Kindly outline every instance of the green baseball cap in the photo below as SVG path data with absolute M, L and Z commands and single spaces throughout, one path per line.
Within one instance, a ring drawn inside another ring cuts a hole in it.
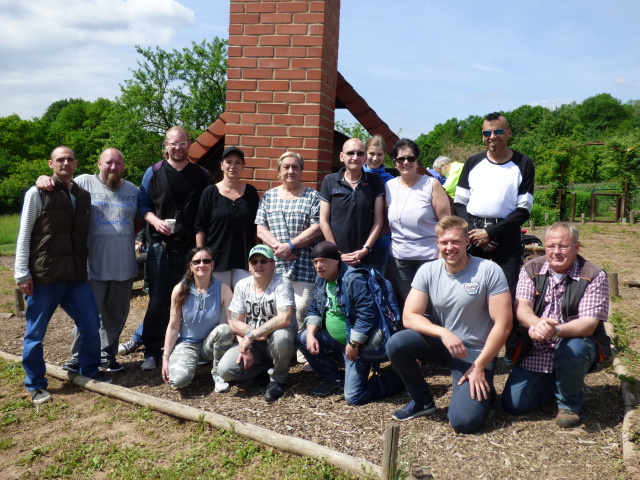
M 266 245 L 262 244 L 258 244 L 251 249 L 249 255 L 249 260 L 251 260 L 252 256 L 258 254 L 262 255 L 267 258 L 273 260 L 274 258 L 274 253 L 272 249 Z

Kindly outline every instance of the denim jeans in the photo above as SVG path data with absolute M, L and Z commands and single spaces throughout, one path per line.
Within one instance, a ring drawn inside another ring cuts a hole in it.
M 364 360 L 359 356 L 353 361 L 346 358 L 345 346 L 338 342 L 324 329 L 319 329 L 315 335 L 321 351 L 316 355 L 312 355 L 307 349 L 306 339 L 307 335 L 306 329 L 299 333 L 297 339 L 299 348 L 313 369 L 321 378 L 324 383 L 333 383 L 341 379 L 339 368 L 339 360 L 341 355 L 345 364 L 344 395 L 345 401 L 350 405 L 362 405 L 376 399 L 392 395 L 401 390 L 403 386 L 400 378 L 393 372 L 387 376 L 376 375 L 369 377 L 372 367 L 376 370 L 380 364 Z
M 172 290 L 181 280 L 185 274 L 187 262 L 186 254 L 178 256 L 170 256 L 165 253 L 161 242 L 153 241 L 149 246 L 146 265 L 149 282 L 149 304 L 143 322 L 142 340 L 145 347 L 145 357 L 153 356 L 159 358 L 164 342 L 165 335 L 169 320 L 171 296 Z
M 218 374 L 226 381 L 251 379 L 266 370 L 269 374 L 271 382 L 285 383 L 288 378 L 291 359 L 295 350 L 295 335 L 290 327 L 274 331 L 266 341 L 254 341 L 252 345 L 254 364 L 247 370 L 237 363 L 239 352 L 238 343 L 228 349 L 218 364 Z
M 79 331 L 78 360 L 81 374 L 91 378 L 97 374 L 100 361 L 100 339 L 99 334 L 100 320 L 94 299 L 88 282 L 60 282 L 47 284 L 34 283 L 33 295 L 26 297 L 26 327 L 23 344 L 22 364 L 26 374 L 25 385 L 28 390 L 45 389 L 48 385 L 45 375 L 46 369 L 42 344 L 50 320 L 57 307 L 61 306 L 64 310 L 73 320 Z
M 478 431 L 481 427 L 489 413 L 491 399 L 495 394 L 493 383 L 496 359 L 489 363 L 485 369 L 485 377 L 492 391 L 489 399 L 480 400 L 471 398 L 470 386 L 468 381 L 458 385 L 461 378 L 480 354 L 481 350 L 467 348 L 467 356 L 462 360 L 452 358 L 449 352 L 440 339 L 423 335 L 413 330 L 403 330 L 393 335 L 387 343 L 387 352 L 393 367 L 401 377 L 410 395 L 415 402 L 427 405 L 433 401 L 433 397 L 416 360 L 420 360 L 424 364 L 429 364 L 451 368 L 452 374 L 452 393 L 448 413 L 450 423 L 455 430 L 461 433 L 472 433 Z
M 378 239 L 373 246 L 371 252 L 363 259 L 368 268 L 374 268 L 383 276 L 385 276 L 390 254 L 390 234 L 386 234 Z M 371 260 L 369 260 L 368 256 L 371 256 Z
M 555 395 L 558 407 L 578 413 L 582 408 L 584 401 L 584 378 L 594 365 L 596 353 L 595 343 L 589 338 L 576 337 L 560 339 L 555 348 L 553 359 L 553 373 L 534 372 L 517 366 L 513 368 L 507 380 L 502 397 L 503 406 L 508 413 L 519 415 L 534 409 Z

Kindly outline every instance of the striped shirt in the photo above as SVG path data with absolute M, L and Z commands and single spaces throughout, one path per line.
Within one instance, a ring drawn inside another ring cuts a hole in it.
M 578 318 L 595 318 L 602 321 L 607 321 L 609 306 L 609 287 L 606 272 L 602 269 L 587 287 L 579 303 L 578 310 Z M 566 288 L 566 275 L 560 281 L 556 280 L 546 261 L 539 273 L 548 276 L 544 302 L 544 307 L 541 317 L 547 317 L 556 321 L 560 324 L 566 323 L 561 312 L 562 301 Z M 532 341 L 532 349 L 522 361 L 519 366 L 525 369 L 538 372 L 553 373 L 553 355 L 557 340 L 544 342 Z M 528 276 L 524 268 L 521 268 L 515 296 L 519 299 L 524 299 L 534 302 L 536 293 L 534 283 Z M 582 266 L 577 259 L 567 273 L 575 280 L 579 279 Z

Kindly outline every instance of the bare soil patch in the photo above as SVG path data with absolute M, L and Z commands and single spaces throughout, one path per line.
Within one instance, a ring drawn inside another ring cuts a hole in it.
M 451 391 L 451 381 L 446 370 L 424 369 L 440 410 L 434 415 L 401 424 L 400 461 L 409 464 L 408 470 L 418 478 L 568 478 L 585 479 L 626 478 L 622 458 L 621 433 L 623 410 L 619 380 L 609 367 L 589 375 L 587 379 L 586 404 L 582 414 L 584 429 L 562 430 L 555 426 L 556 406 L 552 403 L 528 416 L 514 417 L 504 413 L 497 401 L 483 431 L 474 435 L 458 435 L 449 427 L 446 414 Z M 361 407 L 348 407 L 338 394 L 321 400 L 310 393 L 319 380 L 314 374 L 305 373 L 299 365 L 293 365 L 285 396 L 273 404 L 268 404 L 262 399 L 263 389 L 239 383 L 226 394 L 215 394 L 207 366 L 200 367 L 194 382 L 183 395 L 162 383 L 159 370 L 141 371 L 142 351 L 119 359 L 126 367 L 125 371 L 114 375 L 114 383 L 148 394 L 173 400 L 267 428 L 280 433 L 307 439 L 380 465 L 385 424 L 391 420 L 389 415 L 409 401 L 404 393 Z M 634 319 L 640 308 L 640 290 L 623 286 L 624 281 L 640 278 L 640 226 L 589 224 L 581 228 L 582 254 L 587 258 L 619 274 L 621 298 L 611 306 Z M 46 361 L 60 366 L 68 359 L 72 322 L 60 309 L 54 316 L 48 330 L 44 348 Z M 14 317 L 2 320 L 1 351 L 21 355 L 24 319 Z M 0 257 L 0 307 L 12 305 L 12 273 L 13 257 Z M 131 313 L 122 338 L 127 340 L 144 317 L 147 301 L 138 288 L 132 292 Z M 501 392 L 509 371 L 501 359 L 496 377 L 496 391 Z M 62 397 L 73 405 L 74 397 L 63 390 L 53 390 L 54 399 Z M 530 233 L 543 238 L 544 229 L 536 229 Z M 90 422 L 82 428 L 92 428 Z

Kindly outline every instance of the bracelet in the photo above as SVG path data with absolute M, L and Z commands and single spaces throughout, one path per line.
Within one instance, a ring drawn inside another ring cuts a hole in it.
M 297 249 L 293 243 L 291 242 L 293 241 L 289 241 L 288 244 L 290 248 L 290 250 L 292 253 Z
M 363 244 L 363 248 L 368 250 L 368 252 L 371 252 L 372 250 L 370 246 L 369 248 L 369 246 L 365 244 L 364 246 Z

